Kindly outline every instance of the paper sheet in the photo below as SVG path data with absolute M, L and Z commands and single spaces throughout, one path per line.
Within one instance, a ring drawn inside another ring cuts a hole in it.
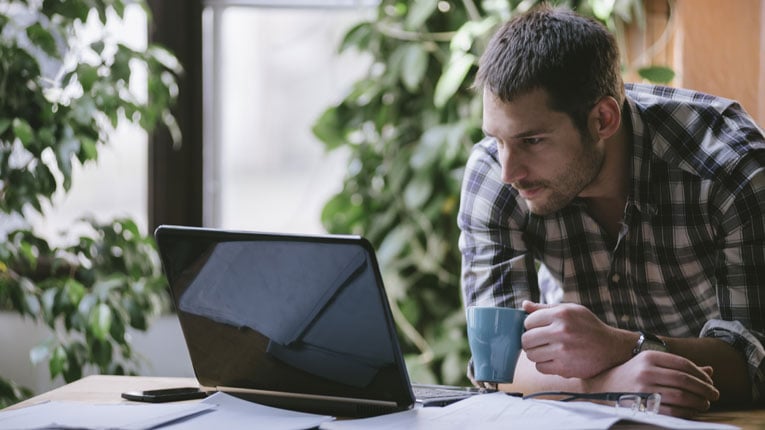
M 133 430 L 150 429 L 183 418 L 206 413 L 215 408 L 213 404 L 193 403 L 161 404 L 135 404 L 131 403 L 109 404 L 91 404 L 75 402 L 52 401 L 34 405 L 24 408 L 0 412 L 0 430 L 69 429 L 118 429 Z
M 167 426 L 160 427 L 164 430 L 205 430 L 214 429 L 237 430 L 241 429 L 254 430 L 298 430 L 315 428 L 325 422 L 332 421 L 334 417 L 297 412 L 266 406 L 240 399 L 224 393 L 219 392 L 207 398 L 201 403 L 216 406 L 215 410 L 209 413 L 198 416 Z
M 531 428 L 535 430 L 585 430 L 608 429 L 623 420 L 644 423 L 670 429 L 689 429 L 730 430 L 738 428 L 728 425 L 690 421 L 662 415 L 618 415 L 615 408 L 586 402 L 574 402 L 568 403 L 539 400 L 525 400 L 500 393 L 475 396 L 442 408 L 420 408 L 394 414 L 365 419 L 328 422 L 319 427 L 324 430 L 348 430 L 352 429 L 383 430 L 404 428 L 418 430 L 437 428 L 441 430 L 461 430 L 467 428 L 479 428 L 483 430 L 495 430 L 511 428 Z
M 322 423 L 333 420 L 334 417 L 297 412 L 265 406 L 240 399 L 224 393 L 216 393 L 199 403 L 176 403 L 154 404 L 127 403 L 111 404 L 90 404 L 79 402 L 47 402 L 20 409 L 0 413 L 0 430 L 69 429 L 101 429 L 108 430 L 117 429 L 136 430 L 149 429 L 192 430 L 197 429 L 256 430 L 260 429 L 277 430 L 299 430 L 316 428 Z

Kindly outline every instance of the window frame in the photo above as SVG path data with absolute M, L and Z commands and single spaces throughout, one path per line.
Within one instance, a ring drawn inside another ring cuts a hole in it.
M 178 79 L 179 91 L 178 101 L 173 111 L 183 137 L 181 147 L 174 148 L 168 131 L 160 127 L 149 136 L 148 163 L 148 225 L 152 232 L 160 224 L 172 224 L 192 226 L 215 225 L 214 200 L 206 203 L 205 199 L 217 199 L 213 190 L 204 188 L 214 186 L 217 150 L 213 144 L 205 146 L 205 142 L 216 142 L 215 130 L 205 130 L 204 123 L 214 121 L 220 110 L 215 94 L 215 80 L 213 67 L 217 53 L 215 31 L 222 9 L 233 6 L 241 6 L 257 8 L 339 8 L 372 7 L 379 4 L 379 0 L 147 0 L 152 16 L 148 34 L 150 41 L 166 47 L 177 56 L 184 69 L 184 74 Z M 206 25 L 213 33 L 213 37 L 206 40 L 204 36 Z

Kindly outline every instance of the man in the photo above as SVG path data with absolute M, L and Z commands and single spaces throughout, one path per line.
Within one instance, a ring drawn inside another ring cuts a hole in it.
M 736 102 L 686 90 L 622 83 L 618 50 L 613 36 L 602 25 L 564 9 L 542 6 L 508 22 L 495 34 L 481 59 L 475 87 L 483 90 L 485 138 L 474 147 L 465 171 L 459 218 L 464 304 L 522 307 L 527 313 L 522 353 L 513 382 L 499 388 L 529 393 L 554 390 L 585 392 L 622 391 L 655 392 L 662 394 L 662 413 L 690 417 L 709 408 L 712 402 L 741 405 L 760 401 L 765 385 L 765 314 L 765 140 L 762 132 Z

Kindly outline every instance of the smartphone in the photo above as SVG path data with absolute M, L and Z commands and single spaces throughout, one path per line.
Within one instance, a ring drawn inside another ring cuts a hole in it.
M 158 403 L 204 398 L 209 394 L 197 387 L 181 387 L 177 388 L 151 390 L 123 392 L 121 395 L 124 399 L 135 401 Z

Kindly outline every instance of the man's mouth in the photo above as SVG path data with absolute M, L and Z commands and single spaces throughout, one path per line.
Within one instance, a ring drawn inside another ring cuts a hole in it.
M 528 200 L 532 199 L 541 193 L 544 187 L 540 185 L 525 185 L 523 186 L 515 186 L 516 190 L 518 191 L 520 196 L 524 199 Z
M 518 190 L 521 197 L 527 200 L 533 199 L 535 197 L 542 191 L 542 187 L 536 187 L 538 188 L 524 189 Z

